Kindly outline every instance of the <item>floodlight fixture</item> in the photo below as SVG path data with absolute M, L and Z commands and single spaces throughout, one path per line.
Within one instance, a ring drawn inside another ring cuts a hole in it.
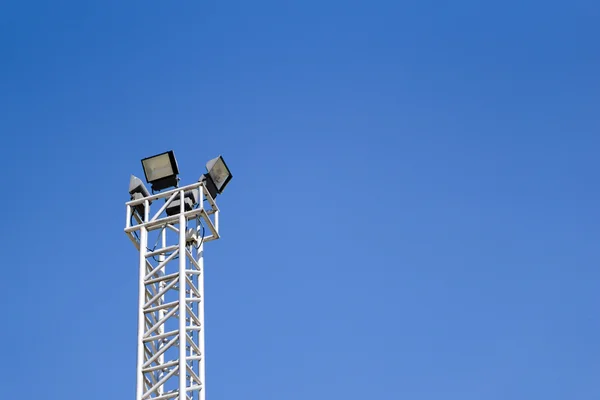
M 131 175 L 130 179 L 129 188 L 129 192 L 132 200 L 137 200 L 146 197 L 151 196 L 148 190 L 140 179 L 133 175 Z M 134 208 L 142 218 L 144 215 L 144 203 L 136 205 Z M 149 201 L 150 205 L 153 201 Z
M 206 165 L 207 170 L 209 175 L 212 179 L 214 183 L 219 194 L 221 194 L 226 186 L 232 178 L 232 175 L 224 160 L 222 156 L 220 156 L 209 161 Z
M 179 172 L 178 166 L 173 151 L 170 151 L 145 158 L 141 160 L 146 180 L 151 186 L 153 191 L 159 191 L 171 187 L 177 187 L 179 180 L 178 176 Z
M 232 178 L 232 175 L 222 156 L 219 156 L 207 162 L 206 167 L 208 172 L 201 177 L 199 181 L 204 181 L 207 188 L 213 199 L 219 194 L 221 194 Z
M 193 189 L 185 192 L 184 195 L 184 211 L 190 211 L 198 204 L 199 200 L 199 189 Z M 177 197 L 170 202 L 166 209 L 166 214 L 170 216 L 175 215 L 180 213 L 180 206 L 181 202 L 179 194 Z

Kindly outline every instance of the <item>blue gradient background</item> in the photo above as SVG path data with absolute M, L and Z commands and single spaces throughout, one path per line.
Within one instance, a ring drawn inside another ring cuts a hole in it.
M 206 248 L 207 399 L 506 400 L 599 399 L 600 362 L 598 303 L 600 225 L 598 175 L 600 80 L 600 5 L 592 0 L 556 1 L 257 1 L 228 1 L 126 2 L 27 1 L 3 3 L 0 9 L 0 132 L 3 216 L 0 339 L 3 345 L 0 379 L 1 399 L 134 399 L 137 289 L 136 251 L 123 233 L 129 173 L 142 175 L 140 158 L 170 149 L 176 151 L 184 183 L 195 181 L 210 158 L 223 153 L 235 177 L 221 198 L 223 239 Z

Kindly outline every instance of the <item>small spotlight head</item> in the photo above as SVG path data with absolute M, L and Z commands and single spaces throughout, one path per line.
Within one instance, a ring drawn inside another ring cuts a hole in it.
M 132 200 L 137 200 L 146 197 L 151 196 L 148 190 L 140 179 L 133 175 L 132 174 L 130 178 L 129 191 Z M 133 206 L 140 216 L 144 216 L 144 203 Z M 149 204 L 153 203 L 149 200 Z
M 179 180 L 178 176 L 179 172 L 177 163 L 173 151 L 170 151 L 145 158 L 141 160 L 146 180 L 151 186 L 153 191 L 159 191 L 171 187 L 177 187 Z

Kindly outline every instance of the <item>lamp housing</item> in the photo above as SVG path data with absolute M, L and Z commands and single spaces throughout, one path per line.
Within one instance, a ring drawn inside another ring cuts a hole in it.
M 224 160 L 222 156 L 219 156 L 209 161 L 206 165 L 206 168 L 208 172 L 208 175 L 211 179 L 218 193 L 221 194 L 225 188 L 232 178 L 232 175 Z
M 142 159 L 141 161 L 146 180 L 151 186 L 153 191 L 159 191 L 171 187 L 177 187 L 179 182 L 178 176 L 179 172 L 178 166 L 173 150 L 166 152 Z
M 140 179 L 133 175 L 131 175 L 130 179 L 129 188 L 129 192 L 132 200 L 137 200 L 146 197 L 151 196 L 148 190 Z M 144 214 L 144 203 L 134 206 L 134 209 L 140 216 L 143 220 Z M 153 203 L 149 200 L 149 204 Z
M 199 182 L 204 182 L 204 184 L 208 192 L 214 201 L 218 194 L 218 192 L 214 182 L 208 173 L 207 173 L 205 174 L 204 174 L 200 177 Z
M 193 189 L 185 192 L 184 195 L 184 211 L 191 211 L 198 202 L 199 200 L 199 189 Z M 167 215 L 172 216 L 180 213 L 180 208 L 181 202 L 179 194 L 177 197 L 170 202 L 165 211 Z

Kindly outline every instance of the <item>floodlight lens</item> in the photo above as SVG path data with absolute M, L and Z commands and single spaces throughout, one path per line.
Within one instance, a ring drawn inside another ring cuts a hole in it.
M 147 178 L 147 182 L 151 182 L 170 176 L 174 175 L 177 173 L 173 170 L 173 166 L 171 162 L 171 159 L 168 153 L 164 153 L 151 158 L 148 158 L 142 161 L 144 170 Z
M 142 160 L 142 164 L 146 178 L 146 181 L 152 185 L 152 191 L 159 191 L 169 187 L 177 187 L 179 180 L 177 176 L 179 172 L 176 160 L 173 151 L 168 151 Z
M 218 190 L 221 190 L 222 186 L 229 175 L 229 173 L 222 160 L 223 159 L 219 159 L 213 167 L 210 172 L 211 177 L 213 180 Z
M 222 157 L 218 157 L 209 161 L 207 164 L 208 173 L 210 177 L 214 183 L 216 188 L 219 193 L 221 193 L 232 177 L 231 173 L 229 170 Z

